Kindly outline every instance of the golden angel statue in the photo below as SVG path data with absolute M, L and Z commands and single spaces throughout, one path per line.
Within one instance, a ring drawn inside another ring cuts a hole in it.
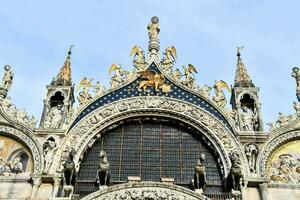
M 123 81 L 123 76 L 124 74 L 122 69 L 120 65 L 115 63 L 113 63 L 110 68 L 109 71 L 109 75 L 112 75 L 114 71 L 115 73 L 111 78 L 110 85 L 111 83 L 111 88 L 115 88 L 121 85 L 122 85 Z
M 4 68 L 4 75 L 2 81 L 2 85 L 0 86 L 8 91 L 10 90 L 12 83 L 14 75 L 11 69 L 10 65 L 5 65 Z
M 143 89 L 145 92 L 147 89 L 147 87 L 154 87 L 155 91 L 158 92 L 160 88 L 163 91 L 161 92 L 168 93 L 172 90 L 171 89 L 170 85 L 166 84 L 165 81 L 165 77 L 161 74 L 156 73 L 155 71 L 149 70 L 145 70 L 137 73 L 139 74 L 141 79 L 144 79 L 140 81 L 138 87 L 139 90 Z
M 145 58 L 143 49 L 136 45 L 131 49 L 130 56 L 131 57 L 133 57 L 134 61 L 133 59 L 133 64 L 134 66 L 137 70 L 138 71 L 144 70 L 145 68 Z
M 196 69 L 192 64 L 188 64 L 188 67 L 183 66 L 184 71 L 184 75 L 183 75 L 185 78 L 186 79 L 182 81 L 183 84 L 188 87 L 192 89 L 196 88 L 195 87 L 195 82 L 194 73 L 198 73 Z
M 227 103 L 227 99 L 226 101 L 225 95 L 223 91 L 223 89 L 225 89 L 229 92 L 231 93 L 231 89 L 230 88 L 226 82 L 222 80 L 218 80 L 218 82 L 216 79 L 214 86 L 215 92 L 215 96 L 213 97 L 213 101 L 221 108 L 225 108 L 225 107 Z
M 160 28 L 158 23 L 159 21 L 158 17 L 155 16 L 151 18 L 151 23 L 147 26 L 149 39 L 152 40 L 157 40 L 158 38 L 158 33 L 160 32 Z
M 103 95 L 105 93 L 106 89 L 104 85 L 102 85 L 98 80 L 95 85 L 93 87 L 94 91 L 97 96 Z
M 79 102 L 80 105 L 86 104 L 91 98 L 92 100 L 92 97 L 89 92 L 89 91 L 92 86 L 92 80 L 94 79 L 89 79 L 85 77 L 80 81 L 80 82 L 76 89 L 76 92 L 80 91 L 79 94 L 79 96 L 77 98 Z
M 163 69 L 168 72 L 171 72 L 171 68 L 174 66 L 174 62 L 175 62 L 177 58 L 177 54 L 176 49 L 174 46 L 172 46 L 168 48 L 163 52 L 164 56 L 161 63 Z
M 177 82 L 181 82 L 181 79 L 183 75 L 182 74 L 179 69 L 176 69 L 174 73 L 173 72 L 173 76 L 172 76 L 174 81 Z

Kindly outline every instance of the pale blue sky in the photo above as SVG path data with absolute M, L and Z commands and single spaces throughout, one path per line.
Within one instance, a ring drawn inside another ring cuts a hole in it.
M 295 93 L 295 81 L 291 76 L 291 68 L 300 64 L 300 13 L 300 1 L 260 0 L 243 1 L 235 0 L 170 0 L 102 1 L 98 0 L 88 1 L 35 1 L 31 0 L 21 1 L 11 0 L 7 1 L 1 0 L 0 5 L 0 59 L 1 75 L 3 65 L 10 64 L 13 68 L 15 76 L 10 95 L 14 103 L 20 108 L 24 108 L 39 119 L 43 108 L 43 102 L 46 92 L 45 86 L 51 82 L 52 78 L 56 75 L 64 61 L 69 45 L 75 44 L 72 56 L 73 81 L 77 84 L 83 76 L 92 77 L 108 86 L 109 78 L 107 72 L 111 63 L 116 62 L 128 68 L 132 67 L 129 55 L 131 47 L 136 44 L 147 50 L 148 39 L 146 27 L 153 15 L 159 16 L 161 31 L 160 35 L 161 49 L 173 44 L 177 49 L 178 55 L 177 66 L 184 64 L 191 63 L 197 66 L 199 72 L 197 79 L 200 85 L 211 84 L 217 79 L 223 79 L 232 85 L 234 78 L 236 63 L 236 47 L 240 45 L 246 46 L 241 55 L 254 82 L 260 89 L 264 121 L 267 122 L 275 120 L 279 111 L 289 114 L 293 113 L 292 102 L 296 100 Z

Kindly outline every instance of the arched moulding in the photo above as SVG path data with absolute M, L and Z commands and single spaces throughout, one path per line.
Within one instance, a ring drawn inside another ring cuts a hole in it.
M 161 183 L 155 182 L 141 182 L 139 183 L 129 183 L 121 184 L 109 187 L 108 189 L 100 190 L 89 195 L 81 199 L 84 200 L 99 200 L 122 199 L 126 199 L 130 200 L 139 199 L 144 200 L 149 199 L 158 200 L 163 199 L 192 200 L 204 200 L 209 199 L 203 195 L 194 192 L 186 188 L 170 184 Z
M 276 132 L 273 134 L 271 136 L 265 143 L 261 149 L 257 160 L 258 160 L 256 167 L 259 171 L 259 175 L 262 177 L 267 177 L 267 164 L 273 152 L 277 149 L 289 142 L 293 141 L 300 140 L 300 132 L 299 130 L 295 130 L 287 131 L 282 130 L 281 132 Z
M 43 151 L 38 141 L 34 138 L 33 134 L 29 132 L 25 132 L 18 130 L 18 129 L 2 125 L 0 125 L 0 135 L 8 137 L 17 141 L 24 145 L 30 152 L 32 157 L 33 163 L 33 173 L 38 174 L 42 172 L 44 160 L 43 162 Z
M 246 158 L 244 155 L 242 146 L 238 141 L 235 136 L 224 124 L 204 110 L 192 104 L 187 103 L 183 101 L 165 97 L 154 97 L 149 96 L 145 97 L 135 97 L 114 102 L 101 107 L 97 109 L 88 115 L 73 127 L 67 134 L 56 154 L 52 165 L 50 171 L 54 172 L 61 169 L 63 161 L 67 158 L 70 147 L 74 147 L 76 151 L 75 161 L 78 164 L 80 157 L 84 152 L 95 140 L 95 138 L 100 137 L 99 133 L 106 128 L 111 126 L 119 121 L 129 118 L 143 116 L 160 116 L 178 120 L 188 124 L 201 132 L 205 137 L 217 151 L 222 163 L 223 163 L 225 176 L 229 171 L 231 163 L 228 155 L 232 152 L 237 152 L 240 156 L 241 162 L 245 172 L 249 171 L 246 164 Z

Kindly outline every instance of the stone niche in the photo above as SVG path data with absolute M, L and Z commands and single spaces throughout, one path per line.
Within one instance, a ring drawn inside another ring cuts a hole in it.
M 276 149 L 272 153 L 267 162 L 267 175 L 270 179 L 270 181 L 274 183 L 291 184 L 299 184 L 300 182 L 300 140 L 295 140 L 286 143 L 282 145 Z
M 29 181 L 30 179 L 29 175 L 33 170 L 33 163 L 31 154 L 29 150 L 23 145 L 19 142 L 11 138 L 4 136 L 0 136 L 0 199 L 3 198 L 10 199 L 19 198 L 30 197 L 32 189 L 32 185 Z

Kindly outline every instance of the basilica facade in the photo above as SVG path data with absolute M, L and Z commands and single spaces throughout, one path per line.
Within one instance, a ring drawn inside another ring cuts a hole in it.
M 93 82 L 93 78 L 85 77 L 76 85 L 72 82 L 71 63 L 71 45 L 66 59 L 58 74 L 46 87 L 47 94 L 44 103 L 43 113 L 38 124 L 36 119 L 14 105 L 9 98 L 9 91 L 14 79 L 13 69 L 8 65 L 4 66 L 3 80 L 0 89 L 0 199 L 65 200 L 77 199 L 90 200 L 197 200 L 212 199 L 216 200 L 239 199 L 245 200 L 300 199 L 300 73 L 298 68 L 291 69 L 292 78 L 296 80 L 296 93 L 298 98 L 294 102 L 295 113 L 288 116 L 280 113 L 276 122 L 268 124 L 270 130 L 264 130 L 263 116 L 261 112 L 262 105 L 259 96 L 259 88 L 251 78 L 242 59 L 241 47 L 237 48 L 237 62 L 232 86 L 222 80 L 216 80 L 213 84 L 198 85 L 194 76 L 198 69 L 192 64 L 187 64 L 180 69 L 176 64 L 177 55 L 175 46 L 170 46 L 161 51 L 159 39 L 160 26 L 158 17 L 153 17 L 147 27 L 149 42 L 147 52 L 137 45 L 133 46 L 130 55 L 133 59 L 132 70 L 124 70 L 121 65 L 114 63 L 108 70 L 110 77 L 110 88 L 105 88 L 102 82 Z M 230 94 L 231 98 L 227 99 L 225 93 Z

